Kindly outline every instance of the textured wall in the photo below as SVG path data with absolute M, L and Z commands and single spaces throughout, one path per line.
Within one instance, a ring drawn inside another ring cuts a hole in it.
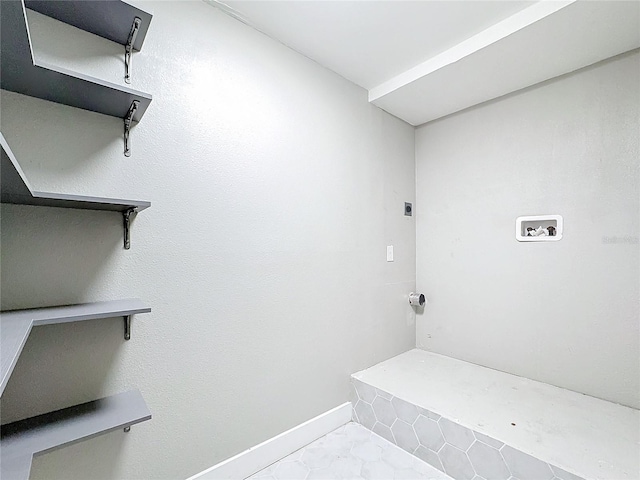
M 417 193 L 417 285 L 431 300 L 417 324 L 417 344 L 422 348 L 635 407 L 640 407 L 639 294 L 639 191 L 640 59 L 637 51 L 421 127 L 416 131 Z M 516 216 L 559 213 L 565 220 L 564 238 L 557 243 L 518 243 L 514 237 Z
M 155 95 L 144 120 L 132 131 L 132 158 L 122 156 L 122 124 L 120 120 L 2 91 L 2 129 L 34 189 L 149 200 L 153 207 L 139 214 L 133 223 L 131 251 L 122 250 L 121 216 L 109 213 L 2 205 L 2 308 L 21 308 L 138 296 L 152 305 L 153 313 L 134 318 L 132 341 L 123 342 L 121 318 L 35 329 L 2 398 L 2 423 L 132 388 L 139 388 L 153 411 L 154 420 L 134 427 L 128 435 L 118 432 L 35 459 L 32 479 L 109 479 L 184 478 L 348 400 L 349 374 L 411 348 L 415 342 L 415 318 L 405 298 L 415 285 L 415 217 L 403 217 L 403 202 L 414 199 L 414 128 L 368 104 L 367 92 L 200 1 L 144 3 L 155 14 L 144 48 L 133 59 L 133 87 Z M 47 60 L 122 84 L 122 47 L 33 13 L 30 18 L 37 54 Z M 395 263 L 386 263 L 387 244 L 395 244 Z

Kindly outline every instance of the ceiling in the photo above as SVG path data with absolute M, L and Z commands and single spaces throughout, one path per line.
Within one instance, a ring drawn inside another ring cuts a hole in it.
M 320 0 L 227 0 L 223 3 L 215 0 L 206 1 L 368 90 L 371 102 L 413 125 L 418 125 L 628 51 L 640 47 L 640 4 L 637 0 L 623 1 L 562 0 L 522 1 L 518 0 L 500 1 L 470 0 L 462 1 L 348 0 L 342 1 Z

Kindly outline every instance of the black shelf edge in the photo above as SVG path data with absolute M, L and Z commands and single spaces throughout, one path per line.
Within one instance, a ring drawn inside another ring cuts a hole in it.
M 4 480 L 28 480 L 33 456 L 49 452 L 101 435 L 142 422 L 150 420 L 152 416 L 140 392 L 136 390 L 126 392 L 11 423 L 2 426 L 0 444 L 0 477 Z
M 140 29 L 133 45 L 134 50 L 141 50 L 146 34 L 152 19 L 151 14 L 126 2 L 118 0 L 25 0 L 25 7 L 37 12 L 91 33 L 123 45 L 127 44 L 128 38 L 133 22 L 136 17 L 141 19 Z
M 136 122 L 140 121 L 152 100 L 152 95 L 143 92 L 39 61 L 33 55 L 25 9 L 23 0 L 1 0 L 0 5 L 0 65 L 2 72 L 0 79 L 0 88 L 22 94 L 103 114 L 125 119 L 134 99 L 139 103 L 132 120 Z M 74 5 L 79 4 L 93 4 L 92 0 L 81 2 L 68 2 Z
M 36 326 L 83 321 L 106 318 L 123 317 L 143 313 L 148 313 L 152 310 L 139 299 L 123 299 L 110 301 L 86 303 L 82 304 L 0 312 L 0 396 L 2 395 L 32 328 Z
M 150 202 L 134 200 L 129 200 L 67 194 L 33 191 L 19 165 L 4 136 L 0 132 L 0 144 L 2 149 L 0 170 L 0 199 L 1 203 L 80 209 L 101 210 L 123 212 L 133 209 L 138 212 L 150 207 Z

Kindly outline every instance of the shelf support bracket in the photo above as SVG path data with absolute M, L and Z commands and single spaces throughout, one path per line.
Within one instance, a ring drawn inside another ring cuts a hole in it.
M 132 315 L 128 315 L 123 317 L 124 321 L 124 339 L 128 341 L 131 337 L 131 321 Z
M 131 426 L 127 426 L 125 427 L 124 427 L 123 431 L 126 433 L 130 432 L 131 428 Z
M 135 17 L 128 38 L 127 43 L 125 47 L 125 75 L 124 79 L 127 84 L 131 84 L 131 62 L 133 47 L 138 33 L 140 29 L 141 21 L 140 17 Z
M 131 218 L 133 213 L 135 213 L 135 208 L 131 208 L 123 212 L 123 216 L 124 238 L 124 249 L 130 249 L 130 234 Z
M 129 108 L 128 112 L 124 119 L 124 154 L 127 158 L 131 156 L 131 152 L 129 143 L 129 139 L 130 131 L 134 116 L 139 104 L 139 100 L 134 100 Z

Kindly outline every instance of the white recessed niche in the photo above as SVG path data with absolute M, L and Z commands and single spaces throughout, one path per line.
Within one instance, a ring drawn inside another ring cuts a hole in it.
M 516 232 L 515 230 L 516 239 L 521 242 L 541 242 L 558 241 L 562 239 L 563 229 L 563 219 L 561 215 L 538 215 L 536 216 L 521 216 L 516 219 Z

